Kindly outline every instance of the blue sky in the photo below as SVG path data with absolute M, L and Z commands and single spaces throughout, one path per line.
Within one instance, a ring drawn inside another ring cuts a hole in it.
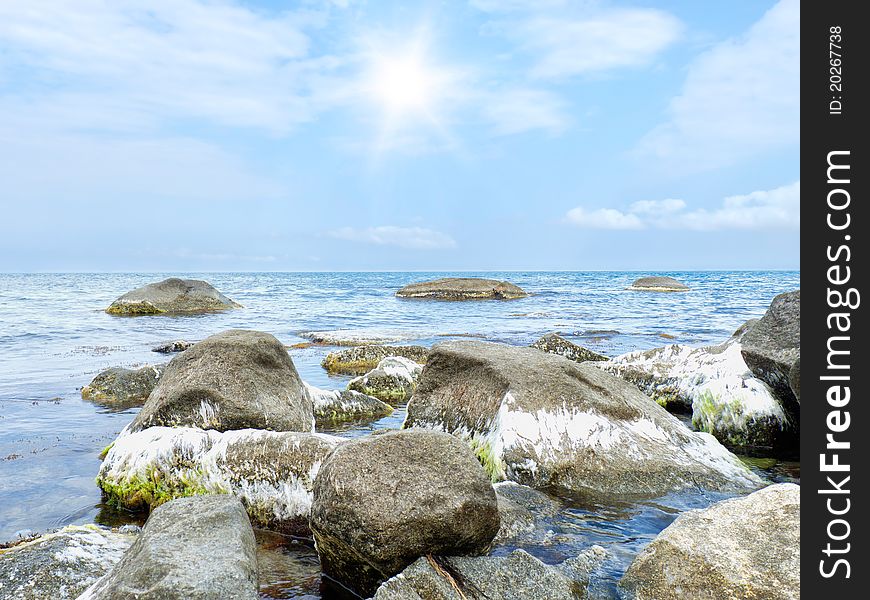
M 799 5 L 797 1 L 646 2 L 486 0 L 426 3 L 167 0 L 32 0 L 0 3 L 0 271 L 456 270 L 566 270 L 791 269 L 799 267 Z

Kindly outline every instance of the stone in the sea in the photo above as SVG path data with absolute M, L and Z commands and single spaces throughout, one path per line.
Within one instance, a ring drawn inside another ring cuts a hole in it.
M 241 306 L 223 295 L 207 282 L 199 280 L 185 280 L 177 278 L 170 278 L 160 282 L 149 284 L 125 294 L 114 301 L 106 310 L 108 314 L 129 316 L 171 314 L 186 314 L 218 311 L 236 308 Z
M 88 385 L 82 388 L 81 395 L 83 399 L 108 407 L 121 409 L 134 407 L 143 405 L 156 385 L 166 365 L 148 365 L 138 369 L 129 369 L 117 367 L 108 369 L 99 373 Z
M 455 437 L 443 433 L 421 430 L 401 430 L 355 439 L 338 446 L 322 465 L 314 484 L 310 524 L 324 573 L 365 597 L 371 596 L 382 581 L 398 573 L 417 558 L 429 554 L 479 554 L 489 546 L 499 529 L 500 524 L 496 496 L 488 477 L 466 445 Z
M 338 352 L 330 352 L 320 364 L 330 373 L 354 375 L 361 375 L 377 367 L 378 363 L 385 358 L 400 356 L 424 365 L 428 357 L 428 349 L 421 346 L 396 346 L 364 345 L 349 348 Z
M 423 427 L 446 431 L 467 440 L 494 480 L 508 479 L 534 487 L 557 487 L 591 493 L 658 496 L 671 491 L 698 487 L 716 490 L 745 490 L 760 486 L 761 480 L 709 434 L 693 432 L 632 385 L 593 366 L 534 350 L 484 342 L 456 341 L 435 345 L 409 405 L 404 427 Z
M 561 504 L 556 500 L 537 490 L 514 482 L 506 481 L 493 484 L 497 496 L 501 527 L 492 545 L 499 545 L 509 542 L 518 545 L 518 540 L 525 542 L 538 543 L 542 540 L 535 538 L 535 533 L 545 533 L 540 525 L 546 519 L 554 517 L 561 508 Z
M 258 599 L 257 561 L 254 532 L 243 507 L 236 497 L 225 495 L 208 495 L 175 500 L 160 507 L 151 514 L 140 535 L 114 568 L 84 593 L 79 600 L 118 600 L 135 598 L 139 600 L 223 600 L 227 599 L 254 600 Z
M 651 276 L 637 279 L 627 289 L 641 291 L 672 292 L 688 291 L 689 287 L 673 278 L 665 276 Z
M 706 509 L 685 512 L 655 538 L 633 561 L 620 584 L 638 600 L 681 600 L 687 598 L 716 600 L 724 598 L 748 598 L 770 600 L 797 600 L 800 596 L 800 487 L 794 484 L 776 484 L 743 497 L 719 502 Z
M 292 360 L 283 345 L 273 336 L 267 333 L 243 330 L 228 330 L 205 339 L 172 359 L 140 412 L 129 426 L 131 432 L 154 426 L 190 426 L 222 431 L 251 428 L 281 431 L 312 431 L 314 424 L 313 407 Z
M 152 351 L 158 353 L 169 354 L 181 352 L 189 348 L 195 344 L 184 340 L 174 340 L 172 341 L 165 342 L 153 348 Z
M 309 340 L 312 344 L 348 347 L 385 344 L 424 337 L 418 332 L 405 330 L 361 329 L 341 329 L 329 331 L 311 331 L 299 332 L 299 336 Z
M 351 390 L 325 390 L 317 388 L 306 383 L 305 385 L 307 392 L 313 403 L 316 428 L 330 426 L 349 421 L 371 421 L 391 414 L 394 409 L 389 405 L 376 398 Z
M 609 358 L 575 344 L 555 333 L 551 333 L 543 336 L 530 346 L 545 352 L 562 356 L 576 362 L 599 361 L 605 361 Z
M 342 442 L 341 438 L 315 433 L 275 432 L 260 430 L 240 430 L 224 432 L 194 428 L 153 427 L 137 433 L 122 435 L 108 448 L 97 477 L 97 483 L 110 504 L 129 509 L 154 508 L 175 498 L 212 493 L 232 494 L 240 498 L 254 523 L 260 527 L 292 533 L 307 533 L 307 521 L 312 499 L 312 485 L 324 459 Z
M 443 278 L 438 280 L 409 284 L 396 292 L 396 296 L 404 298 L 425 298 L 443 300 L 470 300 L 493 299 L 503 300 L 523 298 L 529 296 L 526 292 L 514 284 L 504 281 L 476 278 Z
M 377 367 L 365 374 L 350 381 L 347 388 L 379 399 L 383 401 L 394 405 L 403 403 L 409 399 L 414 391 L 417 379 L 422 371 L 422 366 L 414 361 L 401 357 L 387 357 L 379 362 Z
M 70 525 L 59 530 L 13 546 L 7 549 L 0 549 L 0 597 L 11 599 L 30 600 L 73 600 L 114 566 L 136 539 L 136 534 L 115 531 L 94 525 Z

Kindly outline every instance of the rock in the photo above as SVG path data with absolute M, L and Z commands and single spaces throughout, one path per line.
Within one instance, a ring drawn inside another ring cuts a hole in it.
M 366 597 L 370 596 L 381 582 L 399 572 L 419 557 L 428 554 L 479 554 L 488 547 L 500 528 L 496 496 L 487 476 L 466 445 L 454 437 L 443 433 L 421 430 L 401 430 L 351 440 L 338 447 L 325 461 L 315 481 L 310 523 L 324 573 Z
M 789 372 L 789 385 L 792 392 L 795 396 L 799 404 L 800 402 L 800 358 L 798 357 Z
M 671 292 L 688 291 L 689 287 L 670 277 L 662 276 L 653 276 L 640 278 L 633 282 L 627 289 L 631 290 L 642 291 Z
M 259 527 L 292 533 L 307 533 L 313 482 L 325 458 L 342 442 L 341 438 L 315 433 L 275 432 L 260 430 L 239 430 L 224 432 L 191 428 L 152 427 L 137 433 L 122 435 L 108 448 L 96 480 L 110 504 L 127 509 L 154 508 L 175 498 L 201 494 L 228 493 L 239 497 L 246 508 L 252 521 Z
M 188 349 L 194 345 L 194 343 L 183 340 L 175 340 L 160 344 L 152 349 L 153 352 L 166 354 L 182 352 Z
M 588 493 L 625 494 L 653 497 L 675 490 L 700 487 L 715 490 L 743 490 L 761 485 L 759 478 L 707 433 L 694 433 L 632 385 L 589 364 L 576 362 L 532 349 L 483 342 L 453 341 L 435 345 L 408 408 L 404 427 L 423 427 L 446 431 L 467 440 L 494 480 L 508 479 L 537 488 L 554 486 Z
M 420 364 L 425 364 L 428 357 L 428 349 L 421 346 L 392 346 L 366 345 L 353 347 L 337 352 L 332 352 L 328 354 L 321 364 L 329 373 L 356 375 L 361 375 L 377 367 L 378 363 L 385 358 L 398 356 L 406 358 Z
M 151 392 L 156 385 L 166 365 L 148 365 L 135 370 L 117 367 L 108 369 L 98 374 L 89 385 L 83 387 L 81 391 L 82 398 L 97 404 L 113 408 L 124 409 L 143 405 Z
M 519 537 L 525 542 L 538 541 L 533 534 L 542 522 L 555 516 L 561 510 L 561 504 L 547 495 L 532 488 L 508 481 L 493 484 L 496 492 L 501 525 L 493 544 L 495 546 L 511 541 L 516 542 Z M 539 537 L 543 538 L 544 531 L 540 531 Z
M 742 340 L 742 351 L 745 362 L 757 377 L 771 386 L 786 408 L 797 420 L 799 413 L 797 399 L 790 386 L 790 372 L 800 355 L 800 290 L 781 294 L 775 297 L 765 315 L 747 331 Z
M 376 368 L 362 376 L 355 378 L 348 383 L 347 389 L 359 392 L 377 398 L 393 405 L 402 404 L 410 398 L 414 391 L 417 379 L 422 371 L 422 366 L 411 360 L 401 357 L 387 357 L 379 362 Z
M 18 544 L 6 549 L 0 549 L 0 595 L 4 598 L 26 600 L 71 600 L 76 598 L 117 563 L 136 538 L 136 534 L 127 534 L 94 525 L 71 525 L 54 532 Z
M 619 585 L 635 594 L 638 600 L 674 600 L 688 598 L 717 600 L 721 598 L 750 598 L 763 600 L 796 599 L 800 597 L 800 487 L 793 484 L 776 484 L 743 497 L 719 502 L 706 509 L 685 512 L 655 538 L 633 561 Z
M 576 362 L 597 361 L 605 361 L 609 358 L 591 351 L 567 340 L 556 333 L 550 333 L 542 337 L 530 346 L 542 351 L 562 356 Z
M 419 338 L 425 336 L 417 332 L 397 330 L 349 329 L 341 329 L 330 331 L 317 331 L 299 332 L 299 336 L 309 340 L 314 344 L 340 346 L 357 346 L 386 344 Z
M 406 600 L 413 599 L 436 600 L 483 600 L 488 599 L 511 600 L 562 600 L 585 599 L 590 574 L 606 556 L 605 550 L 597 545 L 577 557 L 556 566 L 548 566 L 520 548 L 503 557 L 436 557 L 430 556 L 419 558 L 401 573 L 385 582 L 378 590 L 372 600 Z
M 84 593 L 79 600 L 119 600 L 133 598 L 140 600 L 223 600 L 228 598 L 257 600 L 258 596 L 256 550 L 254 533 L 243 507 L 236 497 L 224 495 L 208 495 L 175 500 L 160 507 L 151 514 L 139 537 L 113 569 Z
M 157 283 L 153 283 L 129 292 L 115 300 L 106 310 L 108 314 L 130 316 L 168 314 L 186 314 L 219 311 L 242 307 L 217 291 L 210 283 L 199 280 L 185 280 L 177 278 L 170 278 Z
M 315 422 L 315 428 L 335 425 L 342 422 L 351 421 L 375 420 L 393 413 L 393 408 L 389 405 L 376 398 L 351 390 L 331 391 L 319 389 L 306 383 L 305 385 L 307 392 L 313 403 Z
M 709 433 L 730 446 L 741 448 L 761 447 L 786 449 L 796 445 L 798 432 L 793 421 L 769 386 L 754 376 L 743 359 L 741 339 L 746 330 L 741 327 L 730 340 L 716 346 L 696 347 L 675 344 L 651 350 L 630 352 L 606 362 L 595 363 L 596 367 L 617 375 L 635 385 L 661 405 L 671 410 L 692 412 L 692 423 L 695 428 Z
M 292 360 L 280 342 L 270 334 L 255 331 L 228 330 L 205 339 L 172 359 L 140 412 L 129 426 L 129 431 L 138 431 L 153 426 L 192 426 L 222 431 L 251 428 L 285 431 L 312 431 L 314 422 L 312 402 L 306 393 Z
M 470 300 L 493 299 L 503 300 L 523 298 L 529 296 L 526 292 L 517 286 L 508 282 L 488 279 L 474 278 L 443 278 L 438 280 L 409 284 L 396 292 L 396 297 L 407 298 L 425 298 L 443 300 Z

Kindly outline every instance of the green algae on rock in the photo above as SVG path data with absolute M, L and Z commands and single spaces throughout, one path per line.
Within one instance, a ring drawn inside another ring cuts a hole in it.
M 400 356 L 394 356 L 382 359 L 376 368 L 363 375 L 352 380 L 348 384 L 347 389 L 359 392 L 379 399 L 392 405 L 402 404 L 410 398 L 414 391 L 417 379 L 422 371 L 422 366 L 414 361 Z
M 106 310 L 107 314 L 125 316 L 188 314 L 221 311 L 242 306 L 223 295 L 207 282 L 199 280 L 187 280 L 176 278 L 170 278 L 163 281 L 150 284 L 129 292 L 115 300 Z
M 422 298 L 457 301 L 466 300 L 487 300 L 491 299 L 502 300 L 525 298 L 529 295 L 518 286 L 505 281 L 477 278 L 444 278 L 436 280 L 409 284 L 397 291 L 395 296 L 403 298 Z
M 81 391 L 82 399 L 111 408 L 124 409 L 143 405 L 156 385 L 166 365 L 148 365 L 138 369 L 129 369 L 117 367 L 108 369 L 99 373 L 88 385 L 83 387 Z
M 355 375 L 361 375 L 377 367 L 378 363 L 385 358 L 399 356 L 424 365 L 428 357 L 428 349 L 422 346 L 397 346 L 364 345 L 352 347 L 338 352 L 330 352 L 321 363 L 328 373 Z
M 305 383 L 307 393 L 312 400 L 315 420 L 315 428 L 330 426 L 349 421 L 359 422 L 370 421 L 389 415 L 394 411 L 393 407 L 376 398 L 351 390 L 323 390 Z

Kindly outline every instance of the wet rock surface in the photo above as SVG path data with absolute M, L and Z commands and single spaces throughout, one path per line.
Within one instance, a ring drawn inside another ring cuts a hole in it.
M 396 296 L 404 298 L 423 298 L 454 301 L 467 300 L 497 299 L 502 300 L 523 298 L 529 295 L 519 287 L 508 282 L 488 279 L 472 278 L 443 278 L 436 280 L 409 284 L 396 292 Z
M 195 342 L 191 342 L 184 340 L 174 340 L 159 344 L 152 349 L 153 352 L 165 354 L 169 354 L 181 352 L 193 346 Z
M 530 346 L 545 352 L 565 357 L 576 362 L 599 361 L 607 361 L 607 357 L 599 354 L 575 344 L 555 333 L 551 333 L 543 336 Z
M 388 404 L 376 398 L 351 390 L 323 390 L 305 383 L 307 392 L 313 403 L 316 428 L 327 427 L 350 421 L 357 422 L 372 421 L 392 413 L 394 409 Z
M 149 365 L 136 369 L 128 369 L 119 367 L 111 368 L 101 372 L 87 385 L 82 388 L 81 395 L 83 399 L 111 408 L 124 409 L 143 405 L 156 385 L 166 366 L 167 365 Z
M 421 346 L 395 346 L 365 345 L 350 348 L 337 352 L 330 352 L 323 361 L 322 366 L 330 373 L 354 375 L 362 375 L 377 367 L 380 361 L 388 357 L 402 357 L 424 365 L 428 357 L 428 349 Z
M 105 311 L 113 315 L 130 316 L 171 314 L 184 314 L 221 311 L 240 307 L 241 306 L 222 294 L 207 282 L 199 280 L 171 278 L 159 282 L 150 284 L 129 292 L 118 298 Z
M 356 391 L 379 399 L 393 405 L 402 404 L 410 398 L 416 387 L 417 379 L 422 371 L 422 366 L 411 360 L 401 357 L 389 357 L 380 361 L 377 367 L 364 375 L 351 380 L 348 384 L 348 390 Z

